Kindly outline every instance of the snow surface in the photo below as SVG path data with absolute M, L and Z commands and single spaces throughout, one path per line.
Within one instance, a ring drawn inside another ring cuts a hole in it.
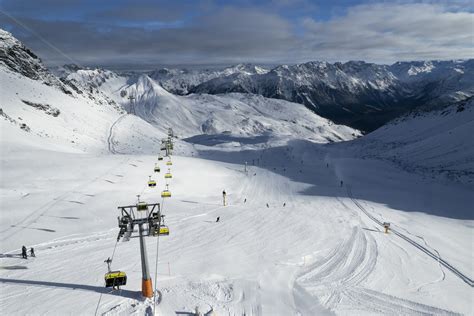
M 116 225 L 117 206 L 134 202 L 136 193 L 149 202 L 161 202 L 171 233 L 169 237 L 160 237 L 157 286 L 162 295 L 155 314 L 164 315 L 194 312 L 196 305 L 202 313 L 212 309 L 218 315 L 235 315 L 406 314 L 472 314 L 472 288 L 427 255 L 392 233 L 386 234 L 357 207 L 356 202 L 378 219 L 391 222 L 392 226 L 440 255 L 461 271 L 472 277 L 472 214 L 468 213 L 473 202 L 471 192 L 462 186 L 445 185 L 404 172 L 387 162 L 348 157 L 348 152 L 308 141 L 294 140 L 283 145 L 255 144 L 243 151 L 197 145 L 192 148 L 177 141 L 182 154 L 173 157 L 173 179 L 169 182 L 173 197 L 167 200 L 160 199 L 158 193 L 165 185 L 162 174 L 157 174 L 158 188 L 147 188 L 146 182 L 157 159 L 155 155 L 101 155 L 65 152 L 40 141 L 45 140 L 8 125 L 5 130 L 11 142 L 2 139 L 2 210 L 15 210 L 2 216 L 0 228 L 1 243 L 0 274 L 0 308 L 7 314 L 90 314 L 118 315 L 151 313 L 153 302 L 141 299 L 139 295 L 141 272 L 137 239 L 118 244 L 112 268 L 126 271 L 130 282 L 119 292 L 110 292 L 103 287 L 104 260 L 112 254 L 118 229 Z M 22 244 L 35 247 L 37 257 L 24 260 L 17 255 Z M 157 238 L 147 240 L 150 266 L 154 268 Z M 221 189 L 228 191 L 229 206 L 221 206 Z M 461 213 L 449 213 L 453 204 Z M 244 172 L 244 161 L 249 162 L 248 173 Z M 222 220 L 215 224 L 217 215 Z

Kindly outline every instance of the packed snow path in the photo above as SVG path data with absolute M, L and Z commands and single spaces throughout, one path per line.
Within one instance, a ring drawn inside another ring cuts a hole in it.
M 463 273 L 454 267 L 449 263 L 445 260 L 441 258 L 439 252 L 435 250 L 433 252 L 426 247 L 400 232 L 392 226 L 390 227 L 390 231 L 414 246 L 419 249 L 426 254 L 437 261 L 457 276 L 467 284 L 473 288 L 473 280 Z M 357 207 L 363 212 L 373 221 L 382 227 L 384 223 L 373 216 L 354 198 L 350 185 L 347 185 L 346 188 L 348 195 Z M 423 237 L 417 236 L 419 238 Z
M 208 149 L 196 145 L 202 158 L 174 157 L 170 187 L 173 197 L 163 204 L 171 235 L 160 239 L 157 286 L 164 297 L 156 309 L 159 315 L 189 314 L 197 307 L 202 312 L 213 310 L 219 315 L 264 315 L 367 314 L 434 314 L 471 313 L 473 292 L 471 287 L 453 274 L 443 272 L 446 267 L 392 233 L 386 234 L 355 205 L 360 206 L 374 216 L 391 222 L 398 232 L 404 229 L 420 236 L 448 262 L 466 274 L 472 273 L 470 254 L 463 249 L 469 249 L 472 219 L 431 216 L 431 195 L 443 198 L 440 208 L 455 202 L 457 215 L 469 209 L 471 200 L 468 190 L 447 187 L 415 178 L 381 162 L 347 158 L 303 142 L 281 147 L 239 151 Z M 148 202 L 162 202 L 159 193 L 164 187 L 163 173 L 155 175 L 158 185 L 156 189 L 147 188 L 146 183 L 156 161 L 156 156 L 92 156 L 42 152 L 35 152 L 38 158 L 34 173 L 28 175 L 28 182 L 13 181 L 17 174 L 7 173 L 3 189 L 7 208 L 16 210 L 1 225 L 0 309 L 6 313 L 71 314 L 94 314 L 100 296 L 99 315 L 149 313 L 153 304 L 140 298 L 141 271 L 137 239 L 118 244 L 112 268 L 126 271 L 130 282 L 119 292 L 111 292 L 103 287 L 104 261 L 112 253 L 117 233 L 116 222 L 117 206 L 133 202 L 138 192 Z M 22 244 L 35 247 L 37 257 L 24 260 L 17 255 Z M 150 266 L 154 266 L 156 238 L 147 238 Z M 229 206 L 222 206 L 222 189 L 228 192 Z M 10 166 L 17 169 L 28 159 L 20 157 Z M 374 171 L 384 178 L 384 187 L 369 171 Z M 244 160 L 250 164 L 244 173 Z M 48 205 L 43 210 L 34 205 Z M 408 200 L 411 207 L 402 207 Z

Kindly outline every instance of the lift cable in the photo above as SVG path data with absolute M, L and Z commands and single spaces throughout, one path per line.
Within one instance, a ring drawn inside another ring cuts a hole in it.
M 157 275 L 158 265 L 158 261 L 159 245 L 160 235 L 158 232 L 156 250 L 155 267 L 155 271 L 154 286 L 155 286 L 154 290 L 154 294 L 157 295 Z M 156 297 L 154 297 L 153 308 L 153 312 L 155 315 L 156 307 Z M 166 199 L 162 198 L 160 214 L 163 211 L 164 201 Z
M 99 308 L 101 301 L 103 293 L 101 293 L 98 301 L 94 315 L 96 316 L 99 309 Z M 118 239 L 115 243 L 112 255 L 110 259 L 111 259 L 112 262 L 113 260 L 118 242 L 119 241 Z

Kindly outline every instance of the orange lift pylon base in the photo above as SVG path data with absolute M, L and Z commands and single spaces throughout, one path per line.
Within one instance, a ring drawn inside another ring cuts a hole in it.
M 153 297 L 152 279 L 144 280 L 142 278 L 142 295 L 145 297 L 149 298 Z

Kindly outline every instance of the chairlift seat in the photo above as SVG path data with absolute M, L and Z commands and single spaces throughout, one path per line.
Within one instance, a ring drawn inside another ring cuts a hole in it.
M 171 166 L 172 165 L 172 161 L 167 161 L 166 164 L 167 166 Z
M 162 198 L 166 198 L 171 197 L 171 192 L 168 190 L 164 190 L 163 192 L 162 190 L 161 196 Z
M 168 179 L 168 178 L 172 178 L 172 174 L 170 173 L 166 173 L 164 177 Z
M 106 287 L 110 287 L 121 286 L 126 285 L 127 281 L 127 276 L 125 272 L 121 271 L 112 271 L 107 273 L 106 273 L 104 277 L 105 281 L 105 285 Z
M 160 172 L 160 168 L 159 167 L 155 167 L 154 170 L 154 172 Z
M 156 236 L 168 236 L 169 234 L 169 230 L 168 226 L 163 225 L 165 226 L 160 226 L 160 228 L 155 229 L 153 235 Z
M 151 180 L 149 181 L 148 182 L 148 186 L 151 187 L 156 187 L 156 181 L 155 180 Z

